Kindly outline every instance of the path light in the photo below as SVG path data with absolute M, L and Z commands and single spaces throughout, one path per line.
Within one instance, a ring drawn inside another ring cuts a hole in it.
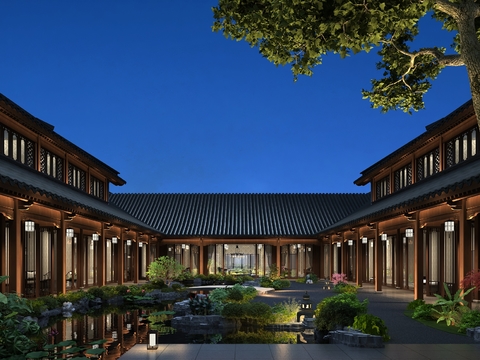
M 445 232 L 452 232 L 454 231 L 455 225 L 454 221 L 450 220 L 449 220 L 445 222 Z
M 405 231 L 405 236 L 409 238 L 413 237 L 414 236 L 414 232 L 413 228 L 407 228 Z
M 300 320 L 300 316 L 304 315 L 306 319 L 308 317 L 313 317 L 314 312 L 312 308 L 312 303 L 310 299 L 310 296 L 307 291 L 306 291 L 300 303 L 300 311 L 297 312 L 297 322 L 301 321 Z
M 74 237 L 74 229 L 72 228 L 67 228 L 66 231 L 66 237 Z
M 35 224 L 34 222 L 30 220 L 26 220 L 25 223 L 25 232 L 34 232 L 35 230 Z
M 157 338 L 157 331 L 155 330 L 149 330 L 148 335 L 148 339 L 147 350 L 154 350 L 158 349 Z

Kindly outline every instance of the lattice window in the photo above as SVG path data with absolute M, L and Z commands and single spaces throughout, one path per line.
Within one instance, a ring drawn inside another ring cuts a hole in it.
M 104 182 L 97 178 L 93 176 L 91 176 L 90 183 L 90 194 L 102 199 L 104 199 Z
M 53 177 L 63 182 L 63 159 L 60 157 L 43 148 L 41 149 L 40 158 L 41 172 L 48 175 Z
M 376 182 L 376 200 L 377 200 L 385 196 L 390 194 L 390 176 L 387 176 L 382 179 Z
M 86 175 L 85 171 L 82 170 L 71 164 L 69 164 L 68 175 L 68 183 L 71 185 L 84 191 L 86 191 Z
M 412 168 L 411 164 L 408 164 L 408 165 L 394 172 L 394 190 L 397 191 L 403 188 L 412 184 Z
M 439 149 L 437 148 L 432 151 L 422 156 L 417 159 L 417 182 L 424 179 L 439 172 L 440 168 L 440 162 Z
M 1 126 L 0 138 L 2 149 L 1 153 L 6 156 L 12 159 L 30 167 L 35 168 L 35 149 L 34 142 L 18 134 L 7 127 Z
M 464 161 L 472 157 L 477 155 L 478 151 L 477 145 L 478 129 L 476 126 L 474 128 L 469 130 L 450 140 L 446 143 L 445 148 L 445 167 L 448 168 Z

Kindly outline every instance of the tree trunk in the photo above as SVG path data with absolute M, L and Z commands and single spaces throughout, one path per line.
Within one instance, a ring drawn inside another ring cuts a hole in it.
M 479 5 L 472 1 L 467 1 L 459 5 L 458 11 L 454 16 L 459 30 L 461 55 L 467 70 L 471 91 L 474 110 L 477 118 L 477 123 L 480 129 L 480 43 L 476 34 L 475 23 L 475 19 L 479 14 Z

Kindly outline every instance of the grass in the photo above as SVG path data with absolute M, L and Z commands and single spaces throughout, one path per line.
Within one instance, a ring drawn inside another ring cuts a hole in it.
M 412 319 L 419 322 L 425 325 L 438 330 L 458 335 L 462 336 L 466 336 L 467 335 L 458 332 L 459 328 L 455 326 L 447 326 L 445 321 L 438 322 L 434 320 Z M 413 310 L 408 310 L 404 312 L 405 315 L 411 318 L 413 314 Z

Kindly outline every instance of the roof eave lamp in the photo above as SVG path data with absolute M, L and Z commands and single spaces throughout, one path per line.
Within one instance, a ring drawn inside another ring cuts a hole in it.
M 352 246 L 353 244 L 353 240 L 349 239 L 348 242 L 348 246 Z
M 34 232 L 35 230 L 35 225 L 34 221 L 28 220 L 26 220 L 25 223 L 25 232 Z
M 92 236 L 92 240 L 94 241 L 98 241 L 99 239 L 99 234 L 95 233 L 93 233 Z
M 149 330 L 148 335 L 148 339 L 147 350 L 156 350 L 158 349 L 157 338 L 157 331 L 155 330 Z
M 126 245 L 129 246 L 131 246 L 132 241 L 130 240 L 132 239 L 127 239 L 126 241 Z
M 74 229 L 72 228 L 67 228 L 66 231 L 66 237 L 74 237 L 75 233 L 74 235 Z
M 413 228 L 407 228 L 405 231 L 405 237 L 410 238 L 414 236 L 414 232 Z
M 368 242 L 368 238 L 366 237 L 362 237 L 362 244 L 367 244 Z
M 340 248 L 341 246 L 341 242 L 337 242 L 337 247 Z
M 142 248 L 143 247 L 143 243 L 141 242 L 138 243 L 139 248 Z
M 386 241 L 388 237 L 389 236 L 385 233 L 381 234 L 381 239 L 382 241 Z
M 454 232 L 455 228 L 455 223 L 453 222 L 455 221 L 449 220 L 445 222 L 445 232 Z
M 113 238 L 112 236 L 111 242 L 112 240 L 112 244 L 117 244 L 118 240 L 118 238 L 114 236 Z

